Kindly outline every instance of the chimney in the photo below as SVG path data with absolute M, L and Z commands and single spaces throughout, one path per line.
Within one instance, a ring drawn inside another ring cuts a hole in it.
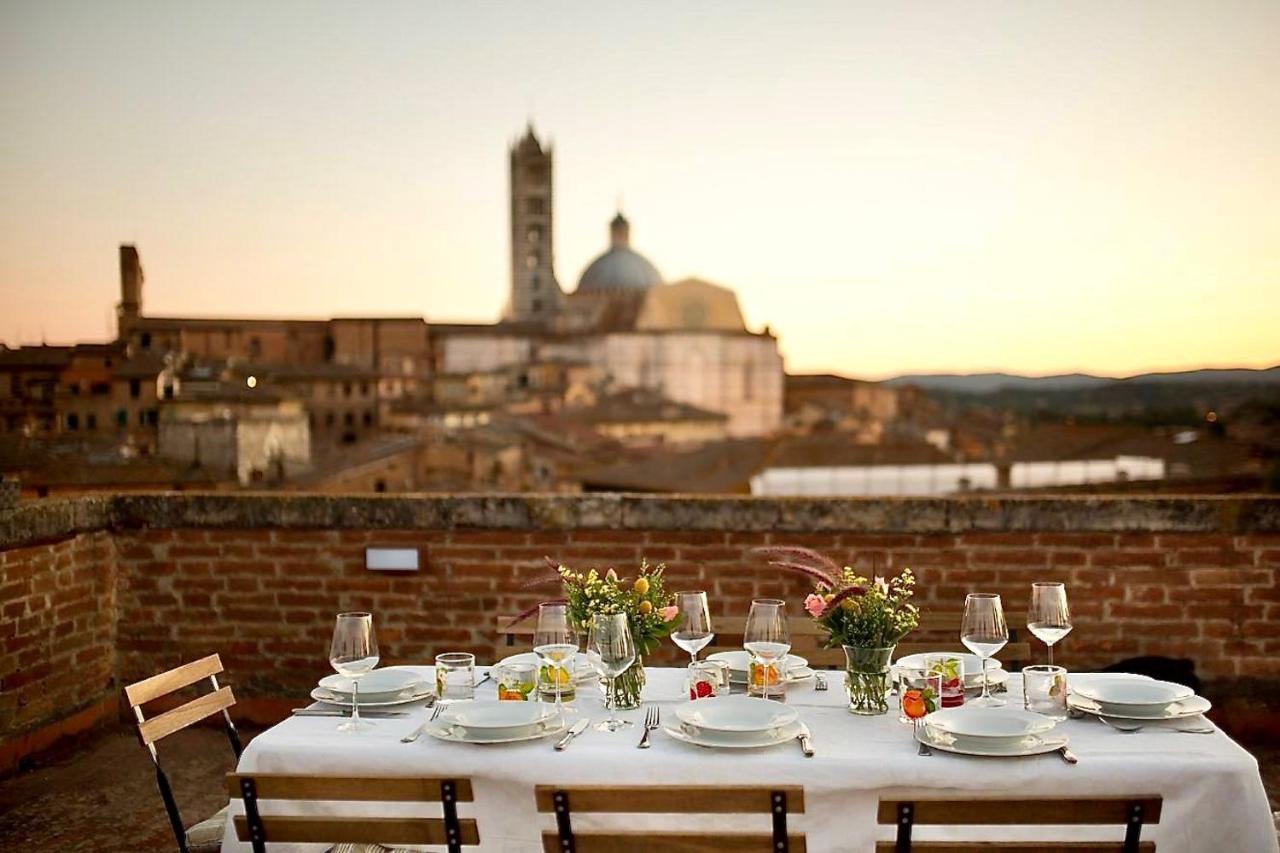
M 142 303 L 142 288 L 144 277 L 138 252 L 134 245 L 120 245 L 119 252 L 121 287 L 121 300 L 117 308 L 118 326 L 118 338 L 122 340 L 127 339 L 130 328 L 133 322 L 140 318 Z

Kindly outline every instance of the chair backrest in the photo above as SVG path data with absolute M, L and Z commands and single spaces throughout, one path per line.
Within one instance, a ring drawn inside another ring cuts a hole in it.
M 1155 853 L 1156 843 L 1140 841 L 1142 827 L 1147 824 L 1158 824 L 1161 815 L 1162 797 L 1144 795 L 1136 797 L 1060 799 L 948 800 L 880 800 L 877 817 L 878 824 L 897 826 L 897 840 L 877 842 L 876 853 L 954 853 L 961 850 L 1035 850 L 1039 853 L 1063 853 L 1085 851 L 1092 853 Z M 911 840 L 913 827 L 922 825 L 971 826 L 979 825 L 1014 826 L 1109 825 L 1124 826 L 1126 840 L 1109 842 L 1053 841 L 1038 838 L 1034 843 L 1007 841 L 958 842 L 950 841 L 927 842 Z
M 538 812 L 555 814 L 558 829 L 542 833 L 544 853 L 623 853 L 627 851 L 661 850 L 665 853 L 708 853 L 712 851 L 759 851 L 765 853 L 805 853 L 805 835 L 787 830 L 787 815 L 805 813 L 803 787 L 792 786 L 539 786 L 535 790 Z M 748 814 L 769 815 L 772 820 L 772 832 L 740 833 L 647 830 L 639 832 L 608 830 L 575 831 L 572 826 L 572 813 L 647 814 Z
M 137 721 L 139 738 L 148 751 L 155 767 L 157 783 L 178 848 L 183 853 L 188 853 L 186 830 L 169 782 L 161 766 L 155 745 L 158 741 L 221 711 L 228 739 L 237 760 L 241 753 L 242 745 L 228 710 L 236 702 L 231 687 L 220 687 L 216 675 L 224 671 L 219 656 L 214 654 L 126 686 L 124 693 Z M 147 719 L 142 706 L 150 702 L 165 698 L 206 678 L 210 681 L 212 691 Z
M 251 842 L 254 853 L 265 853 L 267 843 L 377 844 L 400 845 L 443 845 L 452 853 L 480 843 L 476 820 L 457 816 L 457 802 L 474 802 L 471 780 L 463 778 L 422 777 L 342 777 L 257 773 L 228 773 L 228 794 L 244 801 L 245 814 L 234 817 L 238 840 Z M 441 803 L 443 817 L 346 817 L 336 816 L 261 814 L 258 802 L 263 801 L 349 801 L 419 803 Z

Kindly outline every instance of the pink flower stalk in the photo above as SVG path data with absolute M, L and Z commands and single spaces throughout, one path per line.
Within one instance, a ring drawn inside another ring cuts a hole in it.
M 821 617 L 826 608 L 826 602 L 820 595 L 810 593 L 806 598 L 804 602 L 804 608 L 812 617 L 817 618 Z
M 669 622 L 675 619 L 678 614 L 678 607 L 674 605 L 660 608 L 659 613 L 664 622 Z

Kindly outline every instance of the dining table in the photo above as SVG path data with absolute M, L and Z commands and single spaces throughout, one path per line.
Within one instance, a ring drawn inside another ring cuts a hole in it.
M 386 777 L 437 776 L 471 778 L 475 801 L 459 807 L 460 816 L 477 819 L 480 851 L 542 851 L 541 832 L 555 829 L 553 816 L 537 812 L 534 785 L 803 785 L 805 811 L 789 817 L 790 830 L 805 833 L 809 850 L 872 853 L 876 842 L 894 839 L 894 827 L 876 824 L 881 798 L 986 799 L 1159 796 L 1164 800 L 1159 822 L 1142 827 L 1142 840 L 1155 842 L 1158 853 L 1278 853 L 1276 832 L 1256 759 L 1218 728 L 1208 735 L 1167 730 L 1118 731 L 1093 718 L 1065 720 L 1057 725 L 1079 762 L 1071 765 L 1057 753 L 1013 758 L 919 753 L 911 725 L 900 722 L 895 698 L 887 715 L 850 715 L 840 672 L 823 673 L 831 689 L 817 690 L 813 678 L 788 687 L 785 700 L 809 727 L 814 755 L 806 758 L 796 742 L 745 750 L 711 749 L 683 743 L 654 730 L 650 749 L 637 749 L 646 707 L 657 705 L 664 723 L 675 719 L 675 708 L 688 700 L 685 669 L 648 667 L 642 708 L 617 712 L 634 725 L 615 733 L 589 727 L 562 752 L 552 749 L 557 737 L 507 744 L 450 743 L 425 735 L 408 744 L 401 740 L 430 717 L 426 701 L 400 706 L 405 716 L 373 718 L 367 731 L 341 732 L 333 717 L 293 716 L 256 736 L 245 748 L 237 766 L 240 772 Z M 1123 839 L 1123 826 L 916 827 L 916 840 L 1102 841 Z M 664 828 L 767 830 L 769 816 L 665 815 L 574 815 L 574 827 Z M 281 813 L 339 816 L 439 816 L 439 804 L 291 803 Z M 581 685 L 570 707 L 574 719 L 604 720 L 600 689 Z M 247 852 L 251 847 L 236 840 L 233 817 L 244 812 L 242 802 L 231 800 L 222 850 Z M 1020 675 L 1012 673 L 1006 695 L 1011 707 L 1021 705 Z M 492 679 L 476 689 L 475 703 L 498 701 Z M 269 844 L 271 852 L 322 851 L 326 846 Z M 431 683 L 434 668 L 423 666 L 420 674 Z M 264 814 L 279 804 L 262 802 Z

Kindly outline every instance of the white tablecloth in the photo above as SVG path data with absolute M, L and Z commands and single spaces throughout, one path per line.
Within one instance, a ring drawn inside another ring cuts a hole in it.
M 536 813 L 534 784 L 789 784 L 805 786 L 806 814 L 792 817 L 790 827 L 806 832 L 811 851 L 873 851 L 875 840 L 893 838 L 893 827 L 876 826 L 877 801 L 881 796 L 1052 797 L 1156 794 L 1164 798 L 1161 822 L 1143 828 L 1143 840 L 1156 841 L 1160 853 L 1277 853 L 1275 830 L 1255 759 L 1220 731 L 1211 735 L 1164 732 L 1120 733 L 1092 720 L 1072 720 L 1060 724 L 1080 762 L 1070 767 L 1056 755 L 1014 759 L 990 759 L 936 753 L 931 757 L 918 757 L 909 727 L 898 721 L 895 708 L 882 717 L 855 717 L 846 712 L 840 673 L 829 673 L 830 691 L 817 692 L 807 685 L 792 686 L 787 698 L 811 728 L 817 756 L 806 760 L 795 744 L 748 751 L 714 751 L 679 743 L 655 731 L 651 750 L 637 750 L 638 726 L 613 734 L 588 729 L 565 752 L 553 752 L 551 739 L 511 745 L 481 746 L 447 743 L 425 736 L 410 745 L 399 741 L 428 715 L 419 705 L 409 717 L 378 719 L 372 732 L 338 733 L 334 718 L 291 718 L 253 739 L 239 762 L 240 771 L 345 775 L 458 775 L 473 779 L 476 803 L 460 805 L 460 815 L 478 818 L 482 851 L 540 851 L 540 832 L 554 828 L 553 817 Z M 644 699 L 661 705 L 666 722 L 679 700 L 684 670 L 650 668 Z M 1035 830 L 1026 840 L 1101 840 L 1122 838 L 1119 826 L 1095 832 L 1067 827 Z M 321 804 L 312 808 L 335 814 L 396 814 L 388 805 Z M 575 704 L 594 721 L 604 718 L 596 690 L 582 690 Z M 967 829 L 919 827 L 916 839 L 977 837 Z M 250 850 L 237 842 L 229 819 L 223 851 Z M 582 828 L 618 818 L 575 815 L 574 824 Z M 478 701 L 495 701 L 493 681 L 479 688 Z M 439 806 L 418 805 L 412 813 L 438 817 Z M 696 830 L 712 829 L 716 819 L 697 817 Z M 270 845 L 273 853 L 317 847 Z M 735 828 L 767 830 L 767 816 L 755 826 L 737 823 Z M 681 817 L 648 818 L 668 828 Z M 1008 696 L 1020 696 L 1020 681 L 1012 677 Z M 242 803 L 235 799 L 229 812 L 242 813 Z M 642 711 L 621 714 L 638 722 Z

